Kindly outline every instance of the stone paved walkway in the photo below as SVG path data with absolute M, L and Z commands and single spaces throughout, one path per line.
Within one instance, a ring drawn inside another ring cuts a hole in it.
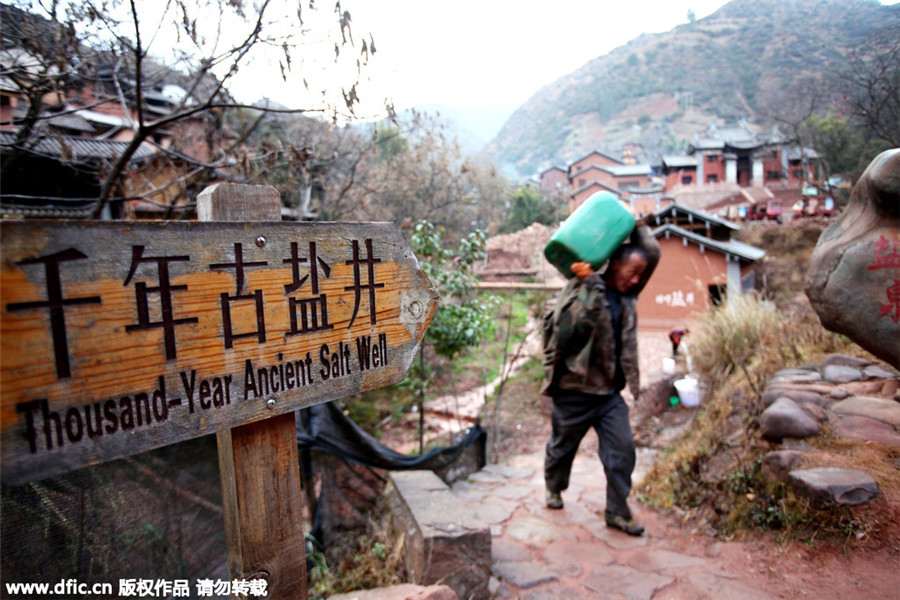
M 844 600 L 848 598 L 896 598 L 900 583 L 900 554 L 890 548 L 877 554 L 836 551 L 822 554 L 801 544 L 783 547 L 774 541 L 727 541 L 680 524 L 675 516 L 666 516 L 631 499 L 632 511 L 647 530 L 638 539 L 604 526 L 605 478 L 596 453 L 596 437 L 590 434 L 583 441 L 573 467 L 570 489 L 563 493 L 564 510 L 550 510 L 544 505 L 543 439 L 536 440 L 533 451 L 511 457 L 452 485 L 451 491 L 476 521 L 490 524 L 492 537 L 491 599 L 544 600 L 714 600 L 756 600 L 810 598 L 817 600 Z M 640 333 L 642 388 L 647 385 L 671 351 L 665 331 L 649 331 Z M 691 414 L 686 413 L 656 434 L 651 447 L 662 448 L 674 443 L 682 426 L 690 426 Z M 635 488 L 655 458 L 655 450 L 638 446 L 638 464 L 634 476 Z M 678 367 L 685 369 L 683 352 Z
M 605 479 L 596 457 L 580 453 L 574 463 L 571 488 L 564 493 L 565 509 L 552 511 L 545 507 L 541 454 L 518 455 L 504 465 L 490 465 L 464 482 L 457 482 L 451 488 L 480 518 L 491 524 L 493 564 L 492 597 L 531 600 L 621 599 L 634 600 L 697 599 L 764 600 L 780 597 L 766 592 L 764 585 L 746 585 L 746 576 L 727 572 L 727 566 L 737 560 L 748 560 L 740 544 L 719 542 L 709 536 L 707 544 L 696 540 L 704 538 L 686 531 L 673 535 L 677 528 L 653 511 L 633 502 L 635 516 L 648 529 L 642 537 L 632 537 L 605 526 L 602 516 L 605 499 Z M 649 457 L 639 456 L 638 478 L 642 463 L 647 464 Z M 662 530 L 668 532 L 662 537 L 657 534 Z

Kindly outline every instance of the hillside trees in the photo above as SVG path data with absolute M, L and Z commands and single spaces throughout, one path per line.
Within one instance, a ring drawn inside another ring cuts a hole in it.
M 446 125 L 438 116 L 411 112 L 382 122 L 339 125 L 330 121 L 298 115 L 266 115 L 258 125 L 248 152 L 241 154 L 233 169 L 235 176 L 249 183 L 274 185 L 279 190 L 285 205 L 298 208 L 300 218 L 360 221 L 395 221 L 408 232 L 416 221 L 427 220 L 444 229 L 448 240 L 457 241 L 476 228 L 492 232 L 502 220 L 508 194 L 508 181 L 491 165 L 463 155 L 456 140 L 448 134 Z M 242 123 L 255 122 L 257 115 L 248 110 L 240 113 Z M 234 126 L 239 129 L 243 127 L 235 121 Z
M 787 136 L 799 145 L 817 150 L 824 176 L 862 171 L 876 155 L 887 148 L 900 146 L 900 30 L 895 27 L 872 35 L 870 44 L 847 50 L 845 65 L 825 73 L 798 77 L 785 86 L 768 94 L 761 106 L 762 114 L 771 122 L 776 123 Z
M 224 137 L 222 113 L 241 106 L 231 88 L 238 75 L 275 54 L 284 79 L 291 77 L 291 69 L 307 58 L 297 48 L 312 38 L 331 40 L 333 61 L 356 63 L 341 88 L 344 106 L 312 100 L 306 110 L 352 113 L 358 98 L 356 83 L 374 48 L 373 38 L 354 40 L 349 13 L 337 5 L 329 26 L 309 23 L 312 5 L 290 5 L 269 0 L 202 0 L 159 3 L 152 0 L 135 0 L 124 4 L 111 0 L 35 1 L 17 0 L 14 7 L 36 13 L 38 18 L 25 17 L 14 22 L 4 19 L 4 45 L 17 44 L 23 51 L 23 60 L 11 63 L 2 74 L 17 84 L 28 100 L 28 111 L 13 149 L 4 153 L 4 171 L 34 136 L 41 119 L 49 117 L 46 102 L 59 103 L 72 97 L 72 90 L 94 90 L 87 104 L 77 107 L 103 110 L 101 104 L 126 107 L 134 130 L 126 150 L 107 165 L 94 215 L 98 216 L 121 187 L 126 167 L 141 143 L 175 131 L 176 151 L 179 125 L 191 119 L 201 119 L 205 128 L 203 143 L 207 150 L 194 165 L 196 175 L 209 178 L 234 162 L 234 151 L 247 139 L 250 129 L 235 137 Z M 167 92 L 171 109 L 163 113 L 151 110 L 154 98 Z M 305 69 L 303 83 L 309 89 L 317 83 L 308 81 Z M 179 89 L 162 87 L 167 83 L 175 83 Z
M 881 151 L 890 147 L 900 147 L 900 27 L 893 27 L 879 33 L 867 45 L 852 49 L 848 56 L 848 65 L 838 73 L 839 86 L 854 122 L 859 126 L 867 147 L 866 158 L 861 156 L 858 168 L 862 168 Z
M 413 112 L 398 120 L 393 131 L 383 129 L 376 136 L 375 154 L 368 163 L 367 192 L 348 213 L 351 217 L 397 221 L 406 227 L 419 220 L 427 220 L 445 229 L 449 237 L 454 240 L 475 229 L 488 230 L 501 220 L 507 192 L 507 180 L 490 164 L 463 155 L 456 140 L 448 134 L 445 123 L 437 116 Z

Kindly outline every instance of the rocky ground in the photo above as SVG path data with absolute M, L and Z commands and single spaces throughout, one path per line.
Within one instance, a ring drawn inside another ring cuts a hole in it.
M 492 533 L 492 597 L 543 600 L 590 598 L 631 599 L 727 598 L 732 599 L 803 598 L 844 600 L 848 597 L 896 598 L 900 583 L 900 551 L 897 544 L 836 546 L 817 543 L 780 543 L 764 533 L 729 539 L 676 513 L 663 513 L 633 501 L 635 516 L 646 526 L 646 533 L 637 539 L 606 527 L 602 518 L 606 483 L 596 453 L 596 436 L 585 437 L 574 467 L 572 487 L 564 494 L 565 508 L 558 511 L 545 508 L 542 474 L 543 446 L 549 434 L 549 404 L 537 396 L 533 381 L 507 387 L 501 445 L 495 449 L 499 460 L 466 481 L 453 485 L 453 491 L 467 506 L 480 507 Z M 672 442 L 683 428 L 690 427 L 699 409 L 679 406 L 668 409 L 635 433 L 642 441 L 635 478 L 638 482 L 653 462 L 659 447 Z M 664 332 L 643 332 L 640 339 L 643 374 L 650 379 L 672 351 Z M 894 531 L 898 523 L 884 523 L 886 529 Z

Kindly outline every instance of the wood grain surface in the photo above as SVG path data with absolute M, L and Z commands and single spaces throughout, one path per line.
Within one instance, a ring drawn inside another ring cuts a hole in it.
M 0 222 L 0 435 L 3 482 L 20 483 L 147 450 L 402 381 L 436 308 L 438 296 L 399 232 L 391 223 L 173 222 L 124 223 L 120 222 Z

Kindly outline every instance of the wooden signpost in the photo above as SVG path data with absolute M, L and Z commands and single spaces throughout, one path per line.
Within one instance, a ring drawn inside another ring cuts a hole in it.
M 3 483 L 19 484 L 212 433 L 218 434 L 230 576 L 267 578 L 271 598 L 306 597 L 294 410 L 402 381 L 437 306 L 438 296 L 395 226 L 388 223 L 281 223 L 277 191 L 266 187 L 222 185 L 206 190 L 197 201 L 201 222 L 104 222 L 26 221 L 0 223 L 0 436 Z

